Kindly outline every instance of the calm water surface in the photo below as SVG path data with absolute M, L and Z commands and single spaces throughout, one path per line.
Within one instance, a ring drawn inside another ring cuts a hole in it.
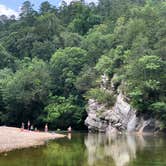
M 59 139 L 48 143 L 44 146 L 40 147 L 14 151 L 6 154 L 8 155 L 0 154 L 0 166 L 166 166 L 166 136 L 146 136 L 124 135 L 115 136 L 110 135 L 100 134 L 84 134 L 78 133 L 76 134 L 68 135 L 68 138 Z

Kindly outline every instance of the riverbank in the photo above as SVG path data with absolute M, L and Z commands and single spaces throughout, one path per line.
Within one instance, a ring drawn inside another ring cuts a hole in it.
M 9 127 L 5 127 L 4 126 L 0 127 L 0 153 L 5 152 L 12 151 L 12 150 L 25 148 L 37 146 L 44 145 L 46 141 L 51 140 L 58 138 L 62 138 L 66 136 L 65 135 L 52 133 L 39 132 L 29 131 L 25 130 L 23 131 L 22 132 L 20 128 Z

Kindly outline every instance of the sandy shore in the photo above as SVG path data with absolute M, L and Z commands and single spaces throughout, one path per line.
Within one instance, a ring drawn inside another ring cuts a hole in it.
M 21 129 L 12 127 L 0 127 L 0 153 L 10 151 L 16 149 L 26 148 L 36 146 L 43 145 L 47 140 L 51 140 L 53 139 L 65 137 L 65 135 L 60 134 L 56 134 L 41 132 L 26 131 L 21 131 Z

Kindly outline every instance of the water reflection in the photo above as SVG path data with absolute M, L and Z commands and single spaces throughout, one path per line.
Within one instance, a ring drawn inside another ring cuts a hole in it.
M 152 166 L 166 166 L 166 156 L 165 158 L 166 150 L 166 136 L 155 136 L 151 135 L 143 137 L 144 136 L 128 135 L 113 135 L 113 133 L 101 134 L 73 133 L 69 133 L 66 138 L 58 139 L 54 141 L 49 142 L 45 146 L 15 151 L 9 153 L 5 157 L 2 153 L 0 156 L 0 166 Z
M 144 140 L 143 136 L 129 135 L 119 135 L 111 133 L 103 134 L 97 134 L 99 135 L 89 133 L 87 137 L 85 139 L 85 144 L 87 149 L 88 157 L 88 162 L 89 166 L 91 166 L 95 165 L 101 160 L 105 160 L 108 158 L 112 158 L 112 161 L 111 166 L 113 165 L 118 166 L 123 166 L 127 165 L 130 161 L 136 158 L 136 151 L 139 147 L 139 149 L 143 149 L 146 144 L 145 140 Z
M 71 138 L 71 133 L 69 133 L 68 132 L 67 137 L 70 141 L 72 137 Z

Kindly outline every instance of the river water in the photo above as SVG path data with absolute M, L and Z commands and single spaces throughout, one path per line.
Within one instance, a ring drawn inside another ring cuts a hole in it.
M 150 135 L 144 136 L 129 135 L 95 134 L 90 134 L 76 133 L 74 134 L 69 134 L 67 138 L 60 139 L 53 141 L 49 142 L 44 146 L 39 147 L 13 151 L 6 154 L 0 154 L 0 166 L 166 166 L 166 136 L 154 136 Z

